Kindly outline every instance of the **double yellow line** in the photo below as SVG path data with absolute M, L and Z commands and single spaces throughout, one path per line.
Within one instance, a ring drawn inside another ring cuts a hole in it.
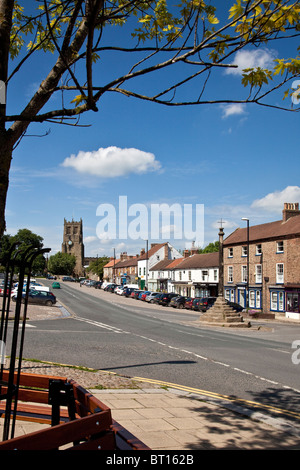
M 229 396 L 216 393 L 205 390 L 189 387 L 172 383 L 157 380 L 138 377 L 133 377 L 132 380 L 159 385 L 162 387 L 167 387 L 176 389 L 191 393 L 193 393 L 220 400 L 225 400 L 237 404 L 246 406 L 250 406 L 259 409 L 263 409 L 279 414 L 292 417 L 300 420 L 300 414 L 289 410 L 279 408 L 271 405 L 263 404 L 248 400 L 243 399 L 235 398 Z

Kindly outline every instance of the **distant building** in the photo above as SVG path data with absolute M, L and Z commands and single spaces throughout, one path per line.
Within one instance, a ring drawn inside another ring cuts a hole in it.
M 68 253 L 76 257 L 76 265 L 73 273 L 77 276 L 84 276 L 84 252 L 83 235 L 83 231 L 82 218 L 79 222 L 74 220 L 68 221 L 64 219 L 63 243 L 62 244 L 62 253 Z

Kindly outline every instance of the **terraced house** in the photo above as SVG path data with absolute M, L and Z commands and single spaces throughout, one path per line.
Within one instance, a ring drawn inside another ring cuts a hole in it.
M 248 227 L 239 228 L 226 238 L 223 243 L 224 277 L 224 294 L 227 299 L 238 303 L 245 307 L 258 310 L 278 316 L 282 315 L 291 318 L 300 319 L 300 212 L 298 203 L 285 203 L 282 215 L 282 219 L 274 222 L 252 226 L 248 222 Z

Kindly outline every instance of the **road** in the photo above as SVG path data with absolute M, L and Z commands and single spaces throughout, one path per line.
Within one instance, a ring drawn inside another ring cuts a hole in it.
M 300 326 L 274 323 L 261 324 L 259 330 L 256 325 L 250 329 L 235 330 L 207 327 L 197 324 L 197 315 L 170 308 L 144 307 L 142 301 L 133 301 L 126 303 L 127 298 L 120 304 L 116 295 L 101 291 L 96 295 L 96 291 L 85 287 L 80 289 L 67 283 L 62 283 L 62 289 L 54 292 L 58 298 L 73 315 L 63 319 L 31 322 L 27 330 L 23 357 L 84 366 L 114 372 L 132 377 L 142 377 L 190 387 L 232 397 L 249 402 L 258 402 L 265 406 L 288 410 L 293 415 L 300 420 L 300 365 L 292 363 L 292 342 L 300 338 Z

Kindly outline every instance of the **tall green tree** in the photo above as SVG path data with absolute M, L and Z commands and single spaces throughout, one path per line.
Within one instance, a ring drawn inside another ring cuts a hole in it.
M 48 262 L 48 271 L 53 274 L 58 275 L 71 275 L 73 274 L 76 263 L 76 258 L 75 256 L 68 253 L 63 253 L 59 252 L 54 255 L 50 256 Z
M 106 257 L 100 257 L 91 262 L 88 268 L 87 267 L 87 271 L 97 275 L 100 279 L 103 279 L 103 267 L 109 262 L 110 258 L 105 256 Z
M 5 230 L 5 207 L 11 161 L 14 148 L 26 133 L 31 122 L 44 122 L 77 125 L 81 114 L 90 110 L 97 112 L 102 98 L 108 94 L 114 93 L 167 106 L 178 106 L 233 102 L 248 103 L 284 108 L 271 100 L 272 92 L 284 86 L 284 97 L 289 94 L 294 78 L 299 76 L 300 60 L 298 52 L 291 46 L 291 57 L 279 57 L 270 68 L 256 67 L 245 70 L 241 81 L 246 88 L 244 97 L 216 96 L 216 89 L 207 89 L 210 78 L 221 70 L 235 67 L 234 55 L 245 48 L 292 41 L 300 35 L 299 13 L 300 2 L 284 0 L 234 0 L 227 2 L 216 0 L 179 0 L 175 2 L 164 0 L 0 0 L 0 89 L 0 236 Z M 17 75 L 22 77 L 23 82 L 31 79 L 24 70 L 34 56 L 40 54 L 48 54 L 49 72 L 23 109 L 15 110 L 12 115 L 7 112 L 7 105 L 14 90 L 14 79 Z M 61 98 L 61 105 L 51 109 L 56 100 L 49 101 L 54 94 Z M 295 104 L 299 102 L 298 89 L 293 91 L 296 95 Z M 290 109 L 290 100 L 286 101 L 285 109 Z M 116 59 L 119 66 L 114 69 Z M 152 80 L 144 80 L 149 75 Z
M 207 253 L 218 252 L 219 250 L 219 241 L 215 241 L 217 242 L 212 242 L 210 243 L 202 249 L 199 249 L 199 253 Z
M 1 266 L 4 267 L 8 260 L 10 247 L 15 243 L 19 243 L 18 249 L 29 247 L 40 249 L 43 248 L 43 238 L 28 229 L 24 228 L 19 230 L 16 235 L 12 236 L 7 234 L 3 236 L 1 240 L 0 261 Z M 46 261 L 43 255 L 41 254 L 36 257 L 33 263 L 32 268 L 32 273 L 42 273 L 46 265 Z

